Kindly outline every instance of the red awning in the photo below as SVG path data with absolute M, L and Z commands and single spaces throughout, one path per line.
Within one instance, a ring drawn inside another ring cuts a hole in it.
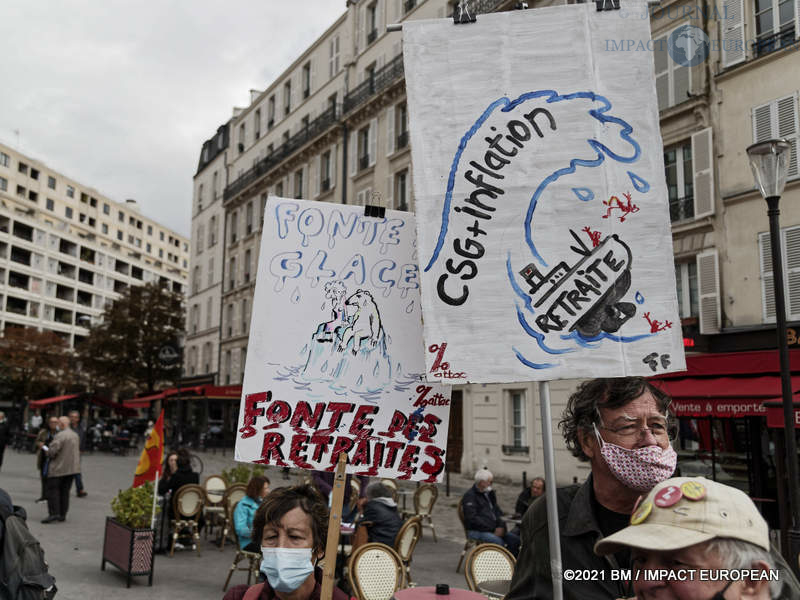
M 81 394 L 68 394 L 70 395 L 65 395 L 29 401 L 29 408 L 40 408 L 47 405 L 61 402 L 67 400 L 73 399 L 79 397 Z
M 160 392 L 160 393 L 143 396 L 123 401 L 123 406 L 130 408 L 145 408 L 149 407 L 150 403 L 155 400 L 162 399 L 165 397 L 165 392 Z
M 767 426 L 773 428 L 784 429 L 783 407 L 782 398 L 773 398 L 771 401 L 765 402 L 767 421 Z M 793 400 L 794 424 L 795 429 L 800 428 L 800 400 L 796 394 Z
M 761 350 L 755 351 L 700 354 L 688 354 L 686 357 L 687 371 L 654 376 L 653 379 L 663 380 L 699 376 L 761 375 L 774 373 L 779 375 L 780 369 L 778 350 Z M 800 349 L 789 349 L 790 371 L 800 373 Z
M 219 399 L 240 399 L 242 394 L 242 385 L 216 386 L 209 386 L 211 385 L 205 387 L 204 396 L 208 398 Z

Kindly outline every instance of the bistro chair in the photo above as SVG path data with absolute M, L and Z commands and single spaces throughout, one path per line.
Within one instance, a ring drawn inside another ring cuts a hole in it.
M 170 550 L 170 556 L 174 556 L 174 548 L 181 531 L 188 528 L 198 555 L 200 555 L 198 519 L 203 509 L 205 498 L 205 491 L 201 486 L 194 484 L 187 484 L 180 487 L 173 498 L 173 513 L 172 528 L 173 532 Z
M 246 484 L 240 483 L 236 483 L 227 487 L 223 499 L 223 504 L 225 512 L 220 543 L 220 551 L 223 551 L 224 544 L 230 530 L 235 529 L 232 525 L 233 523 L 233 514 L 236 504 L 246 496 Z
M 481 543 L 480 541 L 469 537 L 465 522 L 462 503 L 463 499 L 459 499 L 457 510 L 458 518 L 461 523 L 465 538 L 465 544 L 459 559 L 456 571 L 458 573 L 468 551 Z
M 205 493 L 205 504 L 203 510 L 203 514 L 206 518 L 206 537 L 211 526 L 219 526 L 224 524 L 225 516 L 225 507 L 223 503 L 227 486 L 226 480 L 220 475 L 209 475 L 204 481 L 203 486 Z
M 394 549 L 400 557 L 403 563 L 406 586 L 411 587 L 415 585 L 412 581 L 410 571 L 410 564 L 415 547 L 422 535 L 422 525 L 420 516 L 414 516 L 405 521 L 398 532 L 394 541 Z
M 431 516 L 433 508 L 438 497 L 438 488 L 432 484 L 423 484 L 418 487 L 413 496 L 414 510 L 413 516 L 420 516 L 423 527 L 429 527 L 432 532 L 434 542 L 438 541 L 436 535 L 435 528 Z M 410 512 L 407 516 L 404 512 L 404 517 L 413 515 Z M 424 525 L 427 519 L 428 524 Z
M 472 550 L 467 558 L 465 566 L 465 576 L 469 589 L 474 592 L 480 592 L 479 584 L 485 581 L 496 580 L 512 580 L 516 559 L 507 549 L 499 545 L 491 543 L 483 543 Z
M 353 552 L 348 561 L 348 579 L 352 590 L 358 600 L 390 600 L 395 592 L 403 587 L 403 566 L 401 557 L 389 546 L 379 543 L 367 543 Z
M 396 503 L 398 499 L 398 488 L 396 483 L 393 479 L 383 478 L 379 482 L 390 489 L 392 493 L 392 498 Z
M 233 529 L 234 539 L 236 545 L 237 551 L 232 564 L 230 568 L 223 588 L 223 592 L 227 590 L 231 577 L 235 571 L 247 571 L 247 585 L 251 585 L 251 579 L 257 581 L 260 564 L 262 557 L 260 553 L 256 553 L 243 550 L 240 546 L 238 536 L 234 527 Z M 238 566 L 241 561 L 247 561 L 247 565 L 242 567 Z

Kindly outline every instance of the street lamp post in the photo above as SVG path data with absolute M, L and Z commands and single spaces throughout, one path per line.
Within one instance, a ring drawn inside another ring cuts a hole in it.
M 783 264 L 781 250 L 779 216 L 780 212 L 778 207 L 781 194 L 786 183 L 791 146 L 786 140 L 776 139 L 753 144 L 746 149 L 757 187 L 767 203 L 770 231 L 770 242 L 777 328 L 777 340 L 780 363 L 781 382 L 787 463 L 787 481 L 790 514 L 788 536 L 789 546 L 783 553 L 789 563 L 796 571 L 798 566 L 796 558 L 800 552 L 800 496 L 798 492 L 798 460 L 794 424 L 793 396 L 787 340 L 786 311 L 785 304 Z

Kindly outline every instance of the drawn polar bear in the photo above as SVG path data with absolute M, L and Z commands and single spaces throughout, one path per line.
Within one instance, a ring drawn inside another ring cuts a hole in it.
M 375 348 L 379 342 L 384 332 L 382 326 L 379 311 L 372 295 L 369 291 L 359 289 L 345 300 L 345 311 L 349 314 L 351 310 L 356 310 L 349 318 L 349 324 L 341 330 L 341 338 L 338 348 L 340 352 L 344 351 L 351 339 L 353 340 L 352 354 L 356 354 L 362 349 L 365 339 L 369 349 Z

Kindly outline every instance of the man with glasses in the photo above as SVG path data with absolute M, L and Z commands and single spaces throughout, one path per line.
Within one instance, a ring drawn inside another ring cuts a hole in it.
M 577 459 L 591 463 L 591 473 L 584 484 L 557 489 L 557 495 L 563 571 L 580 571 L 584 577 L 563 581 L 564 599 L 615 599 L 633 596 L 629 583 L 612 580 L 612 570 L 630 568 L 630 552 L 626 548 L 601 558 L 592 551 L 596 542 L 626 527 L 638 497 L 673 475 L 678 455 L 671 446 L 672 430 L 668 415 L 669 397 L 642 378 L 630 377 L 614 379 L 598 379 L 584 382 L 570 398 L 559 425 L 567 447 Z M 521 526 L 522 546 L 507 600 L 549 599 L 553 596 L 549 551 L 546 498 L 533 503 L 525 515 Z

